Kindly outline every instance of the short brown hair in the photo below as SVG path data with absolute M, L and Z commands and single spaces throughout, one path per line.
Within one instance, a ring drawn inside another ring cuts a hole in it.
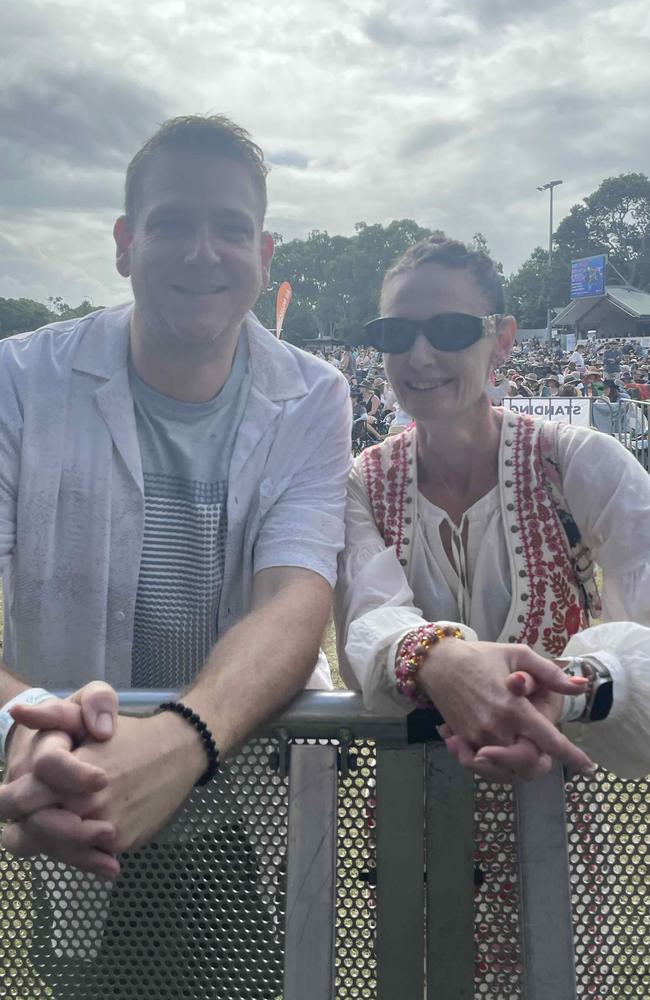
M 505 314 L 505 299 L 503 285 L 495 264 L 487 254 L 471 249 L 461 242 L 437 235 L 432 235 L 421 240 L 409 247 L 397 260 L 384 276 L 382 294 L 388 282 L 394 277 L 424 264 L 431 264 L 450 269 L 465 269 L 469 270 L 488 299 L 490 313 Z
M 266 178 L 268 171 L 261 148 L 253 142 L 248 132 L 223 115 L 193 115 L 173 118 L 163 123 L 134 156 L 127 167 L 125 186 L 125 214 L 131 219 L 135 219 L 138 212 L 148 168 L 153 159 L 161 152 L 170 151 L 224 156 L 241 162 L 248 170 L 260 195 L 263 221 L 267 206 Z

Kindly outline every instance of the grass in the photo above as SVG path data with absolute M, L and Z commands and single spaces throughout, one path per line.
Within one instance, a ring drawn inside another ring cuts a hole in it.
M 336 689 L 344 689 L 345 685 L 342 680 L 339 669 L 336 647 L 336 635 L 334 623 L 331 618 L 325 630 L 322 642 L 322 648 L 326 655 L 331 668 L 334 685 Z

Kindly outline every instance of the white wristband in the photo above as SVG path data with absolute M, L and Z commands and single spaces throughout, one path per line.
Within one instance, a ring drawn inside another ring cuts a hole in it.
M 42 688 L 30 688 L 21 692 L 0 708 L 0 761 L 5 761 L 5 749 L 7 740 L 10 733 L 16 723 L 9 711 L 15 706 L 20 704 L 31 705 L 36 705 L 48 699 L 55 698 L 56 696 Z

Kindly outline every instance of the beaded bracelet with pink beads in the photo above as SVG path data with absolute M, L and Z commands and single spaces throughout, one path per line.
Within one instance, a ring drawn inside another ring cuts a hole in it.
M 434 623 L 428 623 L 409 632 L 400 643 L 395 660 L 395 673 L 399 692 L 414 702 L 418 708 L 431 708 L 432 704 L 430 700 L 422 695 L 417 685 L 417 675 L 421 666 L 432 647 L 445 638 L 464 639 L 464 635 L 459 628 L 452 626 L 441 626 Z

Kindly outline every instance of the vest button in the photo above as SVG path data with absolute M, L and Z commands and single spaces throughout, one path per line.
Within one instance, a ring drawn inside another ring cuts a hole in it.
M 513 443 L 513 441 L 511 440 L 505 440 L 505 445 L 509 447 L 511 447 Z
M 518 533 L 519 531 L 519 527 L 516 525 L 512 525 L 510 530 L 511 530 L 512 533 Z
M 517 640 L 515 636 L 509 636 L 508 638 L 508 642 L 511 643 L 515 643 Z
M 526 572 L 527 571 L 522 569 L 522 570 L 519 571 L 519 577 L 521 578 L 525 578 L 527 574 Z
M 504 484 L 506 488 L 511 488 L 513 485 L 513 481 L 511 480 L 506 480 Z
M 404 523 L 407 524 L 411 524 L 412 522 L 412 518 L 410 517 L 405 517 L 404 519 Z
M 407 560 L 403 558 L 402 557 L 399 561 L 402 566 L 406 566 L 407 564 Z
M 525 622 L 525 616 L 523 615 L 519 615 L 518 618 L 518 622 L 522 623 Z
M 523 550 L 523 546 L 517 546 L 515 549 L 515 553 L 519 555 L 523 553 L 524 549 Z
M 512 511 L 514 511 L 515 507 L 516 506 L 512 503 L 508 503 L 507 506 L 507 510 Z
M 523 593 L 521 596 L 522 601 L 527 601 L 529 600 L 529 596 L 527 593 Z

